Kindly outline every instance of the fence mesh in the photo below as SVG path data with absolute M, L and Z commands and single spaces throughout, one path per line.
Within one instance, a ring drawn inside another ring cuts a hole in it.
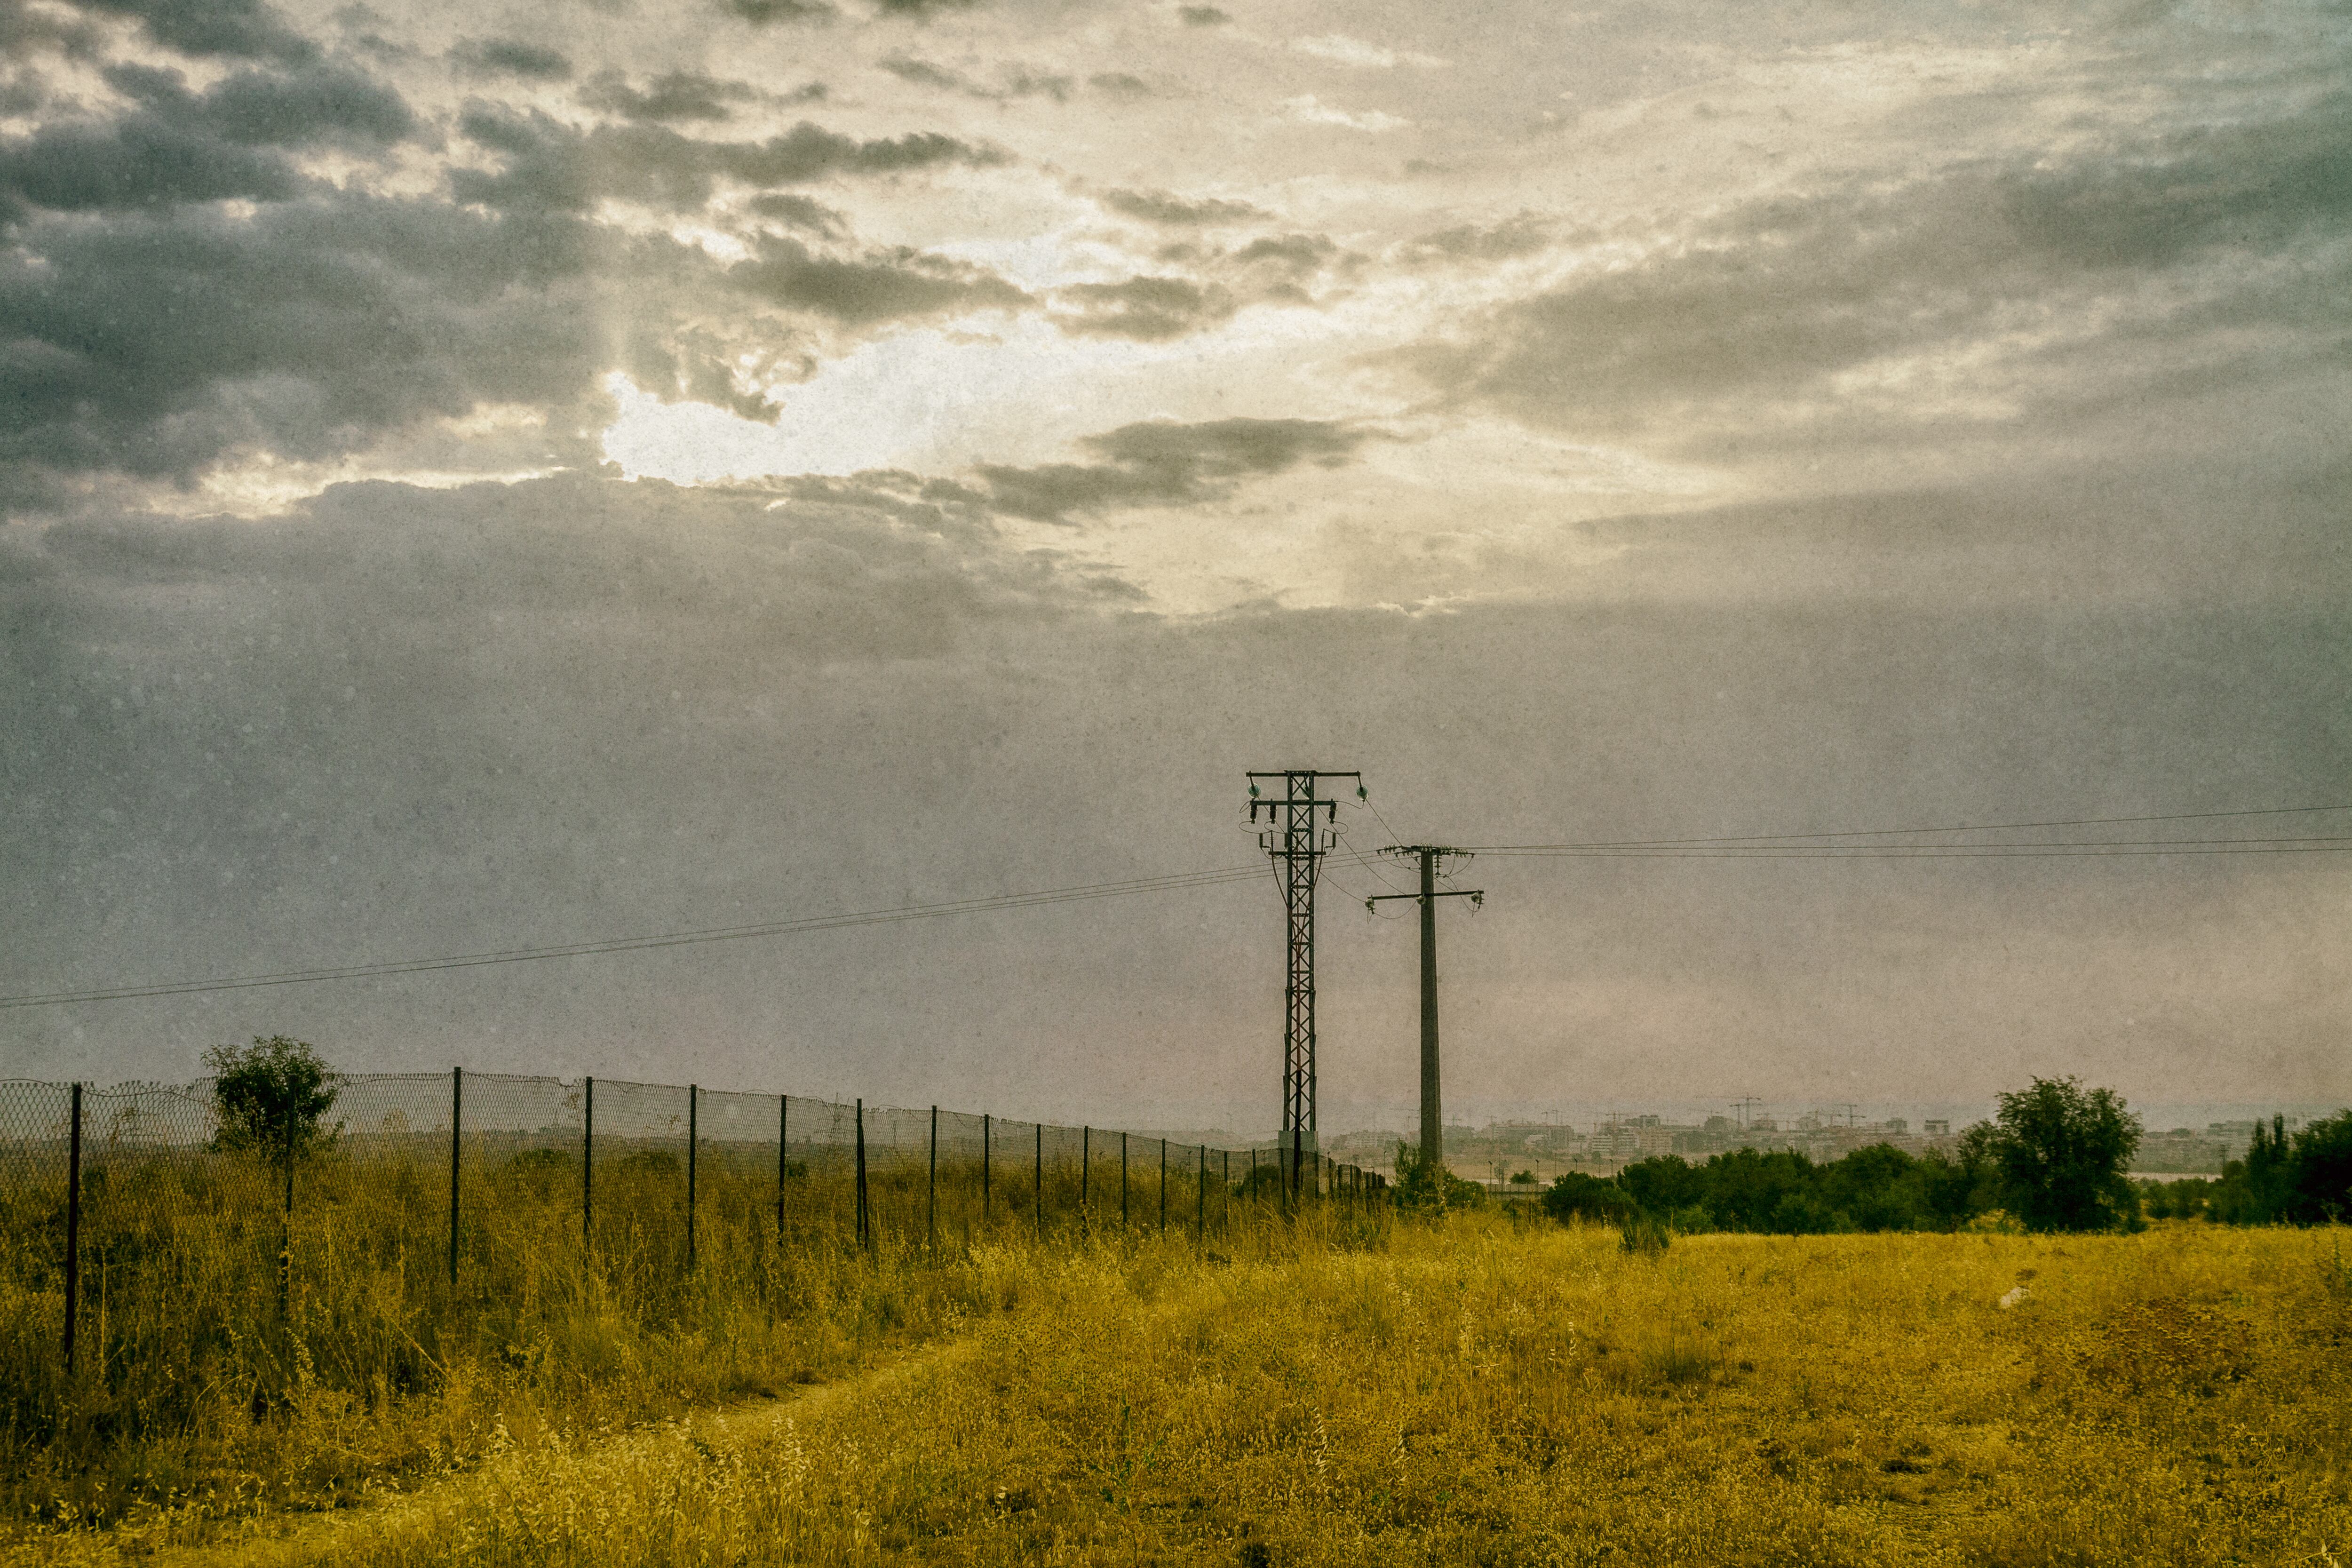
M 726 1270 L 758 1294 L 782 1289 L 792 1256 L 814 1247 L 952 1256 L 992 1237 L 1081 1238 L 1134 1232 L 1213 1236 L 1249 1203 L 1378 1203 L 1381 1177 L 1315 1158 L 1288 1183 L 1279 1150 L 1215 1148 L 1114 1130 L 1064 1127 L 933 1108 L 896 1108 L 605 1079 L 573 1079 L 465 1072 L 338 1075 L 331 1104 L 306 1142 L 226 1120 L 213 1083 L 82 1086 L 0 1079 L 0 1332 L 28 1363 L 129 1357 L 259 1331 L 359 1289 L 425 1310 L 508 1293 L 557 1290 L 584 1275 L 649 1319 L 677 1310 L 696 1279 Z M 429 1339 L 414 1345 L 422 1366 L 436 1351 Z

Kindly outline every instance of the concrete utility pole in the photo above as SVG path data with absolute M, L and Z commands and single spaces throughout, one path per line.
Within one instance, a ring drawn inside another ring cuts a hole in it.
M 1469 852 L 1440 846 L 1391 846 L 1382 852 L 1419 859 L 1420 892 L 1375 896 L 1366 900 L 1368 910 L 1380 901 L 1399 899 L 1418 900 L 1421 920 L 1421 1097 L 1420 1114 L 1421 1160 L 1425 1166 L 1443 1166 L 1443 1121 L 1437 992 L 1435 900 L 1444 896 L 1468 896 L 1475 905 L 1483 904 L 1483 889 L 1437 889 L 1434 883 L 1442 859 L 1469 859 Z
M 1295 1198 L 1305 1158 L 1316 1152 L 1316 1037 L 1314 973 L 1314 891 L 1320 861 L 1337 837 L 1324 824 L 1336 823 L 1338 800 L 1317 797 L 1317 783 L 1323 778 L 1356 779 L 1358 799 L 1366 797 L 1360 773 L 1303 769 L 1248 773 L 1250 821 L 1255 825 L 1263 809 L 1267 827 L 1259 839 L 1282 879 L 1286 906 L 1286 966 L 1282 1163 L 1287 1165 L 1287 1189 Z M 1279 799 L 1261 799 L 1258 780 L 1281 780 L 1283 794 Z

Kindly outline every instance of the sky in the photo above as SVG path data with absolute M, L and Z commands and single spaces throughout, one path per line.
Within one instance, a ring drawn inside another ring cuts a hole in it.
M 1362 772 L 1320 893 L 1322 1124 L 1409 1124 L 1417 1080 L 1417 946 L 1386 844 L 1481 846 L 1440 915 L 1449 1102 L 1484 1111 L 1676 1103 L 1981 1107 L 2035 1076 L 2078 1074 L 2147 1104 L 2329 1107 L 2352 1100 L 2352 10 L 2337 5 L 1030 4 L 1018 0 L 480 0 L 392 5 L 231 0 L 0 0 L 0 998 L 579 942 L 1255 866 L 1244 773 L 1295 766 Z M 186 1079 L 208 1047 L 283 1032 L 351 1069 L 587 1073 L 1140 1126 L 1273 1125 L 1281 1072 L 1282 921 L 1271 870 L 1255 879 L 901 923 L 320 984 L 0 1008 L 0 1076 Z M 1825 859 L 1506 855 L 1500 847 L 2095 820 L 2167 820 L 1780 843 L 1945 845 L 2286 839 L 2213 853 Z

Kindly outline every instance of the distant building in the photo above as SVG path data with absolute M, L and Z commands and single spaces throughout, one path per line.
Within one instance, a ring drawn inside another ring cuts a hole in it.
M 1588 1146 L 1593 1158 L 1608 1160 L 1629 1160 L 1641 1157 L 1639 1130 L 1632 1122 L 1611 1121 L 1597 1126 Z
M 1950 1121 L 1946 1119 L 1927 1119 L 1923 1121 L 1924 1134 L 1928 1137 L 1948 1136 L 1950 1132 Z

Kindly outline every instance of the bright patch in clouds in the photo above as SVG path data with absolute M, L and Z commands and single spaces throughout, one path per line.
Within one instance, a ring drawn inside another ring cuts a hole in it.
M 1411 121 L 1378 110 L 1350 111 L 1321 102 L 1316 95 L 1307 94 L 1286 100 L 1283 104 L 1285 117 L 1297 123 L 1330 125 L 1368 132 L 1382 132 L 1409 127 Z
M 1295 39 L 1290 46 L 1294 50 L 1336 63 L 1364 68 L 1392 68 L 1401 64 L 1428 68 L 1444 68 L 1451 62 L 1439 58 L 1409 51 L 1395 51 L 1340 34 Z

